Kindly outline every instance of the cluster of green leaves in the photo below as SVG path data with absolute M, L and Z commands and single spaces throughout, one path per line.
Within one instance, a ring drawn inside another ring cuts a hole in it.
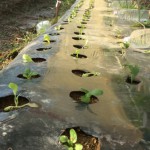
M 131 81 L 131 83 L 134 81 L 138 74 L 140 70 L 139 66 L 137 65 L 126 64 L 123 66 L 127 67 L 130 73 Z
M 24 76 L 25 78 L 30 80 L 33 76 L 38 75 L 38 73 L 33 71 L 32 72 L 30 68 L 28 68 L 26 69 L 25 70 L 23 74 L 23 78 Z
M 80 144 L 75 142 L 77 142 L 77 134 L 75 130 L 74 129 L 70 129 L 70 133 L 69 131 L 70 135 L 70 137 L 69 139 L 66 135 L 62 135 L 59 137 L 59 141 L 66 146 L 68 150 L 82 150 L 83 148 L 84 147 Z
M 81 101 L 85 103 L 90 103 L 91 97 L 92 96 L 98 96 L 103 94 L 103 91 L 99 89 L 96 89 L 89 91 L 87 89 L 81 88 L 81 90 L 86 94 L 81 97 Z

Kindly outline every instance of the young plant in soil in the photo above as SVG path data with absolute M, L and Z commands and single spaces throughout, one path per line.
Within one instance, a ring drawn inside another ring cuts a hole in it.
M 56 30 L 60 31 L 61 29 L 61 25 L 59 25 L 55 27 L 55 31 Z
M 59 137 L 59 141 L 66 146 L 68 150 L 82 150 L 83 148 L 84 147 L 80 144 L 75 142 L 77 142 L 77 134 L 75 130 L 74 129 L 70 129 L 70 137 L 69 139 L 66 135 L 62 135 Z
M 131 83 L 133 83 L 133 82 L 136 78 L 140 70 L 139 66 L 135 65 L 125 64 L 124 66 L 128 69 L 130 73 Z
M 32 58 L 28 55 L 27 54 L 23 54 L 22 59 L 23 57 L 23 62 L 27 63 L 32 62 L 33 62 Z
M 129 42 L 121 42 L 120 44 L 121 50 L 121 54 L 124 58 L 126 55 L 126 50 L 129 48 L 130 44 Z
M 78 49 L 75 50 L 76 58 L 80 58 L 79 57 L 80 50 Z
M 22 108 L 26 106 L 33 107 L 38 107 L 38 105 L 34 103 L 29 103 L 19 106 L 19 94 L 17 94 L 18 92 L 18 85 L 14 83 L 10 82 L 12 83 L 9 83 L 8 87 L 11 89 L 12 89 L 14 96 L 14 102 L 15 106 L 8 106 L 4 108 L 4 111 L 10 111 L 16 109 Z
M 46 43 L 50 44 L 50 36 L 48 34 L 44 34 L 44 40 L 42 41 L 48 42 Z
M 32 72 L 30 68 L 28 68 L 24 71 L 23 76 L 24 77 L 29 80 L 34 76 L 38 75 L 38 73 L 33 71 Z
M 91 96 L 98 96 L 103 94 L 103 91 L 99 89 L 96 89 L 89 91 L 87 89 L 81 88 L 81 89 L 85 94 L 85 95 L 81 97 L 81 101 L 88 104 L 89 102 L 90 104 Z

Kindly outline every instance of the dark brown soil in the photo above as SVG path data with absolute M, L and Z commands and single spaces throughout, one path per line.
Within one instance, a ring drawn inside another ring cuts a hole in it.
M 10 106 L 15 106 L 14 100 L 14 96 L 12 95 L 8 95 L 10 96 L 2 97 L 0 99 L 0 112 L 4 111 L 4 108 Z M 29 101 L 27 98 L 20 96 L 19 96 L 18 100 L 19 104 L 17 105 L 21 106 L 19 105 L 23 105 L 30 102 Z
M 72 39 L 77 40 L 86 40 L 84 38 L 78 37 L 72 37 Z
M 77 143 L 79 143 L 83 145 L 83 150 L 100 150 L 101 144 L 97 137 L 95 137 L 86 133 L 83 131 L 78 127 L 74 127 L 72 128 L 68 128 L 60 135 L 67 135 L 65 136 L 69 137 L 69 133 L 70 129 L 74 129 L 76 131 L 77 135 Z
M 49 50 L 53 47 L 48 47 L 50 48 L 41 48 L 35 49 L 38 51 L 42 51 Z
M 48 35 L 53 36 L 61 35 L 58 33 L 51 33 Z
M 91 73 L 88 71 L 83 70 L 75 69 L 77 70 L 72 70 L 72 74 L 73 73 L 78 76 L 82 77 L 82 75 L 86 73 Z M 90 74 L 86 77 L 90 77 L 94 75 L 93 74 Z
M 46 59 L 42 58 L 32 58 L 33 62 L 38 63 L 46 61 Z
M 72 91 L 71 93 L 70 91 L 70 96 L 71 98 L 79 103 L 85 103 L 81 101 L 81 97 L 85 95 L 85 93 L 81 91 Z M 98 102 L 98 98 L 94 96 L 91 96 L 90 101 L 88 104 L 98 103 L 96 102 Z
M 132 81 L 130 76 L 129 75 L 126 79 L 126 82 L 130 84 L 136 85 L 140 83 L 141 81 L 138 79 L 136 79 Z
M 56 40 L 50 40 L 50 43 L 52 43 L 56 42 Z M 47 41 L 45 39 L 43 42 L 47 43 Z
M 78 32 L 73 32 L 75 33 L 73 34 L 80 35 L 80 33 Z M 82 33 L 82 35 L 85 35 L 85 33 Z
M 73 57 L 78 58 L 87 58 L 87 56 L 80 54 L 79 53 L 77 57 L 77 54 L 74 53 L 70 55 Z

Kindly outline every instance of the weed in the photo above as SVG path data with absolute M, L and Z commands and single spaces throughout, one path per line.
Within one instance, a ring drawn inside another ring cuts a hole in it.
M 75 130 L 74 129 L 70 129 L 70 138 L 66 137 L 68 136 L 63 135 L 59 137 L 59 141 L 63 144 L 69 149 L 67 150 L 82 150 L 83 148 L 84 147 L 80 144 L 75 142 L 77 142 L 77 134 Z
M 83 88 L 80 89 L 85 93 L 85 95 L 81 97 L 81 101 L 85 103 L 89 103 L 91 99 L 91 96 L 96 96 L 104 94 L 103 93 L 103 91 L 99 89 L 96 89 L 89 91 Z

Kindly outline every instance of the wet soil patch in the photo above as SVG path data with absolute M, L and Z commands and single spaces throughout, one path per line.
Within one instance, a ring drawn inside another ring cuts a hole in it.
M 4 111 L 4 107 L 5 108 L 9 106 L 15 106 L 14 99 L 14 95 L 8 95 L 10 96 L 1 97 L 0 100 L 0 112 Z M 19 96 L 18 100 L 18 104 L 19 106 L 29 103 L 29 100 L 27 98 L 20 96 Z
M 33 79 L 41 77 L 38 73 L 37 75 L 33 75 L 30 79 Z M 16 77 L 23 79 L 28 79 L 22 75 L 24 74 L 20 74 Z
M 73 73 L 78 76 L 82 77 L 83 74 L 90 73 L 89 71 L 81 70 L 75 69 L 77 70 L 72 70 L 72 74 Z M 94 75 L 93 74 L 90 74 L 86 77 L 90 77 Z
M 72 46 L 78 49 L 84 49 L 86 48 L 82 45 L 74 45 Z
M 127 76 L 126 81 L 127 83 L 135 85 L 139 84 L 141 81 L 139 79 L 135 79 L 132 81 L 130 76 Z
M 69 128 L 65 129 L 65 131 L 60 135 L 65 135 L 69 138 L 70 138 L 70 134 L 69 133 L 70 129 L 74 129 L 76 131 L 77 135 L 77 142 L 75 143 L 81 143 L 79 144 L 83 145 L 83 150 L 100 150 L 100 142 L 97 137 L 95 137 L 86 133 L 79 128 L 81 127 L 72 127 L 74 128 Z M 67 144 L 66 142 L 65 145 Z
M 46 61 L 46 59 L 42 58 L 32 58 L 33 62 L 38 63 Z
M 50 40 L 50 43 L 52 43 L 56 42 L 56 40 Z M 43 42 L 48 43 L 45 39 Z
M 81 29 L 86 29 L 86 27 L 78 26 L 76 27 L 80 29 L 83 28 Z
M 79 32 L 74 32 L 74 34 L 79 35 L 85 35 L 84 31 L 82 34 Z
M 72 37 L 72 39 L 77 40 L 86 40 L 84 38 L 78 37 Z
M 57 33 L 51 33 L 48 35 L 53 36 L 57 36 L 61 34 Z
M 78 55 L 74 53 L 70 55 L 73 57 L 78 58 L 87 58 L 87 56 L 82 54 L 78 54 Z
M 84 103 L 85 105 L 85 103 L 81 101 L 81 97 L 85 95 L 86 94 L 82 91 L 73 91 L 71 92 L 70 93 L 70 97 L 74 100 L 79 103 Z M 95 96 L 91 96 L 90 101 L 88 104 L 93 104 L 98 102 L 98 98 Z
M 41 48 L 35 49 L 38 51 L 43 51 L 51 49 L 53 47 L 48 47 L 50 48 Z

